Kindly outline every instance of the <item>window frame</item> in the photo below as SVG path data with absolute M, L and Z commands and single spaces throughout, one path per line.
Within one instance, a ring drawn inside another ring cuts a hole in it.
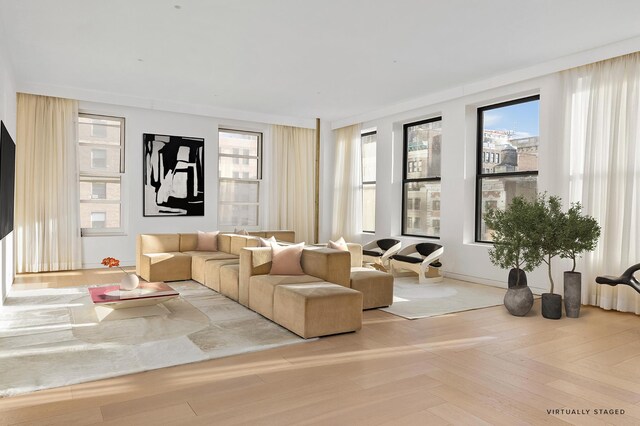
M 263 163 L 264 135 L 262 131 L 234 129 L 223 127 L 218 127 L 218 203 L 217 216 L 219 228 L 243 227 L 252 229 L 260 227 L 262 210 L 261 205 L 261 195 L 263 176 Z M 244 135 L 254 135 L 258 137 L 257 144 L 256 155 L 230 154 L 220 152 L 220 133 L 232 133 Z M 224 201 L 220 199 L 220 187 L 223 182 L 238 182 L 242 183 L 249 182 L 254 182 L 258 184 L 257 197 L 257 202 L 236 202 Z M 221 206 L 232 206 L 234 205 L 241 205 L 256 206 L 257 210 L 257 220 L 255 225 L 227 224 L 222 224 L 221 219 Z M 257 179 L 237 177 L 221 177 L 220 159 L 223 157 L 231 158 L 237 160 L 233 165 L 243 165 L 250 164 L 250 159 L 257 159 Z M 247 163 L 240 161 L 246 159 Z
M 374 188 L 377 192 L 377 167 L 376 170 L 376 180 L 370 181 L 364 181 L 364 158 L 362 146 L 363 142 L 363 138 L 369 136 L 376 135 L 376 162 L 377 160 L 377 128 L 376 130 L 368 131 L 360 134 L 361 152 L 361 189 L 362 205 L 364 208 L 364 189 L 365 185 L 374 185 Z M 374 230 L 365 230 L 363 224 L 362 229 L 362 233 L 375 234 L 375 220 L 374 223 Z M 362 219 L 364 219 L 364 210 L 362 213 Z M 374 213 L 374 219 L 375 217 L 375 211 Z M 361 221 L 364 223 L 364 220 Z
M 408 128 L 439 121 L 443 122 L 443 115 L 437 116 L 417 121 L 403 124 L 403 164 L 402 168 L 403 172 L 402 179 L 402 204 L 401 227 L 401 235 L 410 237 L 434 239 L 439 240 L 441 236 L 427 235 L 421 235 L 405 233 L 407 219 L 406 200 L 406 185 L 410 183 L 431 182 L 441 182 L 442 164 L 440 166 L 440 176 L 407 179 L 408 151 Z
M 518 98 L 506 101 L 488 105 L 477 108 L 476 151 L 476 180 L 475 203 L 475 218 L 474 241 L 477 243 L 493 244 L 494 242 L 480 239 L 480 233 L 482 225 L 482 180 L 488 178 L 519 177 L 536 176 L 536 181 L 539 171 L 539 164 L 538 170 L 532 171 L 518 171 L 510 172 L 488 173 L 483 169 L 483 144 L 484 124 L 483 115 L 486 111 L 534 101 L 540 101 L 540 93 L 522 98 Z
M 110 236 L 119 236 L 126 235 L 123 196 L 123 180 L 125 172 L 125 150 L 126 144 L 125 135 L 126 121 L 125 117 L 112 116 L 104 114 L 97 114 L 83 111 L 79 111 L 77 116 L 79 125 L 79 118 L 84 117 L 92 119 L 112 121 L 116 121 L 120 122 L 120 143 L 118 147 L 120 151 L 120 163 L 118 172 L 95 171 L 89 172 L 81 172 L 78 165 L 78 205 L 85 204 L 119 204 L 120 228 L 82 228 L 80 224 L 81 237 Z M 81 181 L 88 179 L 101 179 L 118 181 L 120 186 L 120 196 L 118 200 L 100 199 L 81 200 L 79 188 Z M 84 146 L 90 146 L 99 149 L 113 148 L 117 145 L 80 142 L 78 133 L 77 147 Z M 90 164 L 93 168 L 93 159 L 90 157 Z M 93 124 L 91 133 L 93 136 Z

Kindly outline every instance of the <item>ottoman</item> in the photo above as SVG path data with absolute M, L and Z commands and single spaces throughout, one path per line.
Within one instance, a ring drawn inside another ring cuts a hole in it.
M 359 330 L 362 326 L 362 293 L 342 286 L 325 282 L 293 284 L 278 285 L 275 289 L 273 303 L 274 321 L 293 332 L 304 338 L 316 337 Z
M 391 274 L 368 268 L 352 268 L 351 277 L 351 288 L 358 291 L 362 292 L 363 296 L 363 309 L 369 309 L 390 306 L 393 302 L 393 284 L 394 280 Z

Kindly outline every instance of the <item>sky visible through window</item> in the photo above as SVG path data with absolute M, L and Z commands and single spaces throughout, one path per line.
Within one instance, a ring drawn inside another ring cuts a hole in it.
M 505 130 L 514 131 L 514 137 L 522 137 L 539 136 L 539 100 L 522 103 L 504 107 L 484 111 L 483 122 L 485 130 Z

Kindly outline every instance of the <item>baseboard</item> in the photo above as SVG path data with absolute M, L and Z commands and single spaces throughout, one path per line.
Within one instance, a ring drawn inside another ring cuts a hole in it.
M 457 280 L 480 284 L 486 285 L 499 288 L 507 289 L 507 282 L 493 280 L 462 274 L 446 272 L 444 274 L 445 277 L 452 278 Z M 543 293 L 548 292 L 548 289 L 529 286 L 532 292 L 537 295 L 541 295 Z

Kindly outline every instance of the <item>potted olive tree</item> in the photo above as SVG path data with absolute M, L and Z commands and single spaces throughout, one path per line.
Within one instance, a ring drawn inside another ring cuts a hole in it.
M 582 253 L 594 250 L 601 232 L 598 222 L 593 217 L 582 214 L 582 207 L 580 203 L 573 203 L 565 215 L 565 219 L 560 237 L 560 258 L 572 259 L 572 270 L 564 272 L 564 303 L 566 316 L 572 318 L 578 318 L 581 304 L 581 273 L 575 271 L 576 267 L 576 260 Z
M 540 260 L 547 265 L 548 276 L 550 287 L 550 292 L 542 294 L 542 316 L 549 319 L 559 319 L 562 314 L 562 296 L 554 293 L 554 282 L 552 272 L 552 260 L 562 252 L 562 236 L 566 221 L 566 215 L 562 210 L 561 201 L 560 197 L 554 196 L 547 197 L 546 193 L 539 194 L 533 204 L 533 219 L 529 227 L 530 237 L 528 241 L 532 244 L 531 251 L 540 256 Z
M 504 299 L 505 306 L 512 315 L 523 316 L 529 312 L 533 304 L 533 295 L 527 284 L 526 273 L 531 271 L 541 263 L 541 257 L 537 245 L 531 243 L 530 227 L 536 213 L 533 203 L 520 196 L 512 199 L 511 203 L 505 210 L 491 209 L 485 214 L 484 219 L 488 228 L 492 230 L 493 246 L 489 251 L 489 256 L 492 263 L 504 269 L 510 269 L 508 283 L 508 289 Z

